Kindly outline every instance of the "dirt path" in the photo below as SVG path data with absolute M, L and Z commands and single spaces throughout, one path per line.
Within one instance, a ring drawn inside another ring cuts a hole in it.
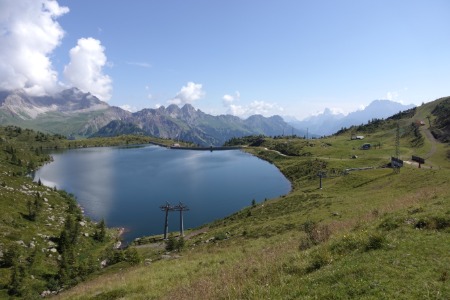
M 149 244 L 137 245 L 133 247 L 140 248 L 148 248 L 159 249 L 161 250 L 165 248 L 166 243 L 163 241 L 157 241 L 159 242 L 147 243 Z M 208 231 L 209 229 L 209 227 L 204 227 L 197 230 L 191 232 L 184 236 L 184 239 L 187 240 L 192 238 L 196 236 L 204 233 Z
M 205 233 L 208 231 L 209 227 L 204 227 L 198 230 L 193 231 L 186 235 L 184 236 L 185 240 L 187 240 L 197 235 Z
M 431 147 L 430 151 L 426 154 L 425 154 L 424 158 L 427 159 L 431 157 L 435 154 L 437 147 L 436 148 L 436 143 L 437 143 L 434 137 L 428 128 L 426 128 L 425 130 L 424 128 L 425 135 L 430 142 L 431 143 Z
M 269 151 L 275 152 L 276 153 L 282 156 L 287 157 L 289 156 L 287 155 L 286 155 L 278 151 L 269 149 L 265 147 L 264 150 Z

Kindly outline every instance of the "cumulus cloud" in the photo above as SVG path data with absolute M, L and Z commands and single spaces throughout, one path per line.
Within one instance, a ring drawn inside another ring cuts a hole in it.
M 228 94 L 224 95 L 222 99 L 225 106 L 229 106 L 233 104 L 232 103 L 239 100 L 240 98 L 240 92 L 238 91 L 236 91 L 234 95 L 230 95 Z
M 0 89 L 5 90 L 23 89 L 31 95 L 42 95 L 54 92 L 59 88 L 57 72 L 53 68 L 49 57 L 53 51 L 60 43 L 64 35 L 63 30 L 56 19 L 69 11 L 68 7 L 62 7 L 54 0 L 26 0 L 16 1 L 0 0 Z
M 112 88 L 112 82 L 111 78 L 103 73 L 103 68 L 107 63 L 107 59 L 105 53 L 104 54 L 105 49 L 101 44 L 99 40 L 92 38 L 81 38 L 75 47 L 70 50 L 70 62 L 64 69 L 64 75 L 69 84 L 74 86 L 85 92 L 89 92 L 105 102 L 111 98 Z
M 252 115 L 259 114 L 266 116 L 269 116 L 283 112 L 283 108 L 275 103 L 270 103 L 263 101 L 254 101 L 247 105 L 242 105 L 235 103 L 240 100 L 240 94 L 237 90 L 234 95 L 225 94 L 222 99 L 223 100 L 223 104 L 227 109 L 227 113 L 236 116 L 245 118 Z
M 193 82 L 188 82 L 186 86 L 183 86 L 176 96 L 168 101 L 169 104 L 183 105 L 188 103 L 191 104 L 197 100 L 198 100 L 204 97 L 205 93 L 202 88 L 202 84 L 197 84 Z
M 136 112 L 138 110 L 137 107 L 126 104 L 119 106 L 121 109 L 131 112 Z

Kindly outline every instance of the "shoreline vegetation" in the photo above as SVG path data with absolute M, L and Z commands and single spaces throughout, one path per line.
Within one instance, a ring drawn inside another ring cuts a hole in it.
M 2 140 L 4 163 L 11 164 L 0 173 L 2 195 L 8 202 L 1 210 L 16 208 L 18 220 L 2 217 L 2 230 L 8 232 L 0 245 L 2 252 L 8 253 L 5 244 L 16 246 L 19 235 L 26 247 L 19 245 L 23 251 L 15 261 L 0 268 L 1 297 L 19 296 L 31 299 L 43 291 L 57 299 L 139 299 L 143 297 L 163 299 L 215 299 L 219 298 L 242 299 L 286 298 L 361 299 L 377 298 L 420 299 L 426 298 L 445 299 L 450 298 L 448 242 L 450 238 L 450 166 L 448 144 L 434 142 L 424 133 L 430 128 L 411 126 L 415 119 L 430 116 L 432 125 L 435 117 L 429 114 L 437 103 L 428 103 L 419 108 L 414 116 L 398 117 L 341 130 L 338 134 L 320 139 L 307 140 L 299 137 L 248 137 L 233 140 L 234 146 L 245 146 L 243 150 L 274 164 L 291 183 L 291 192 L 281 197 L 255 203 L 225 218 L 186 232 L 187 239 L 173 234 L 163 243 L 158 236 L 147 237 L 123 250 L 111 250 L 117 239 L 103 221 L 96 223 L 86 220 L 73 208 L 74 198 L 35 183 L 24 184 L 22 168 L 37 167 L 49 159 L 38 151 L 43 142 L 21 152 L 23 144 L 12 142 L 13 136 L 20 129 L 10 128 L 1 133 L 10 137 Z M 44 194 L 52 209 L 66 212 L 56 227 L 44 226 L 50 218 L 57 219 L 50 211 L 38 212 L 36 220 L 32 221 L 34 209 L 40 205 L 28 205 L 37 191 Z M 387 166 L 397 150 L 406 162 L 411 155 L 423 155 L 433 152 L 426 162 L 427 169 L 408 163 L 397 173 Z M 119 137 L 114 140 L 78 141 L 74 145 L 110 145 L 120 142 L 130 144 L 136 140 L 143 141 L 142 137 Z M 353 134 L 365 135 L 365 142 L 380 146 L 369 150 L 360 150 L 361 142 L 350 139 Z M 57 245 L 70 238 L 77 240 L 77 250 L 89 255 L 82 259 L 70 247 Z M 31 259 L 32 245 L 47 246 L 45 253 L 35 252 L 40 259 Z M 400 124 L 399 146 L 396 150 L 396 124 Z M 33 224 L 45 229 L 43 233 L 30 228 Z M 366 169 L 344 174 L 342 169 Z M 27 196 L 18 202 L 16 190 Z

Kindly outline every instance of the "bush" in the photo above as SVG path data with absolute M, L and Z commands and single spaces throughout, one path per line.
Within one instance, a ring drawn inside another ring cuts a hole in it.
M 1 265 L 4 267 L 10 267 L 15 265 L 19 263 L 20 257 L 23 251 L 21 247 L 16 243 L 12 243 L 6 250 L 4 253 L 3 258 Z
M 382 222 L 378 227 L 381 229 L 388 231 L 393 230 L 399 227 L 399 221 L 393 218 L 387 218 L 382 221 Z
M 442 230 L 447 228 L 450 227 L 450 218 L 446 217 L 438 216 L 433 216 L 431 217 L 421 218 L 416 221 L 414 225 L 416 229 L 423 229 L 438 230 Z
M 106 225 L 104 219 L 102 219 L 98 224 L 95 232 L 93 238 L 98 241 L 100 242 L 104 242 L 106 239 Z
M 141 258 L 141 257 L 135 248 L 127 248 L 125 251 L 125 260 L 131 264 L 132 265 L 136 265 L 140 263 L 142 259 Z
M 169 236 L 169 238 L 166 243 L 166 248 L 165 246 L 166 251 L 172 251 L 176 250 L 180 252 L 182 251 L 182 250 L 185 246 L 185 241 L 183 237 L 179 237 L 177 240 L 172 233 Z
M 362 245 L 361 237 L 355 234 L 347 234 L 349 235 L 345 235 L 340 239 L 333 242 L 330 247 L 331 251 L 338 254 L 344 254 L 353 251 L 358 250 Z
M 219 233 L 214 236 L 214 240 L 217 240 L 218 241 L 227 239 L 227 235 L 225 233 L 221 232 L 222 233 Z
M 303 250 L 307 249 L 311 247 L 327 241 L 331 234 L 328 226 L 324 225 L 318 226 L 315 222 L 307 221 L 302 226 L 303 231 L 306 233 L 306 237 L 301 240 L 300 243 L 299 250 Z
M 373 233 L 368 236 L 368 238 L 365 248 L 366 251 L 373 250 L 381 249 L 385 243 L 386 239 L 385 236 L 384 236 L 379 233 Z
M 321 268 L 331 263 L 332 261 L 332 257 L 330 253 L 327 249 L 324 248 L 319 250 L 312 254 L 310 263 L 307 269 L 308 272 L 312 272 Z

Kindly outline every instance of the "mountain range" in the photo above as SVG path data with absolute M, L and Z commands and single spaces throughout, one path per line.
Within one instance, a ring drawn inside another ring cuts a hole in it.
M 331 134 L 344 127 L 364 123 L 374 118 L 386 118 L 400 111 L 408 109 L 415 105 L 406 105 L 386 100 L 376 100 L 364 109 L 346 115 L 334 114 L 328 109 L 321 114 L 310 117 L 302 121 L 293 121 L 287 122 L 280 116 L 265 117 L 261 115 L 254 115 L 244 119 L 230 115 L 221 115 L 215 116 L 207 114 L 189 104 L 180 107 L 173 104 L 166 107 L 162 106 L 156 109 L 144 109 L 134 113 L 109 105 L 89 93 L 85 93 L 76 88 L 71 88 L 50 96 L 31 96 L 20 90 L 10 92 L 0 91 L 0 124 L 10 124 L 51 133 L 56 133 L 75 138 L 112 136 L 124 134 L 140 134 L 191 142 L 202 146 L 221 145 L 226 141 L 234 137 L 240 137 L 248 135 L 260 135 L 272 136 L 293 134 L 312 137 Z
M 404 105 L 400 103 L 388 100 L 375 100 L 362 110 L 352 112 L 347 115 L 341 114 L 335 114 L 329 109 L 325 109 L 323 113 L 309 117 L 301 121 L 293 120 L 288 121 L 289 125 L 290 125 L 297 129 L 301 129 L 306 130 L 307 128 L 309 132 L 322 136 L 330 135 L 336 132 L 342 128 L 347 128 L 353 125 L 357 125 L 364 124 L 373 119 L 383 119 L 391 116 L 399 112 L 415 107 L 413 104 L 408 105 Z
M 74 137 L 111 136 L 123 134 L 140 134 L 189 141 L 202 146 L 221 145 L 230 138 L 259 134 L 271 136 L 284 134 L 284 130 L 290 126 L 279 116 L 266 117 L 259 115 L 254 115 L 244 120 L 232 115 L 225 115 L 213 116 L 196 109 L 189 103 L 180 108 L 176 105 L 162 106 L 156 109 L 146 109 L 133 113 L 124 110 L 120 108 L 108 105 L 89 93 L 84 93 L 74 87 L 51 96 L 33 97 L 20 90 L 12 92 L 0 92 L 0 124 L 10 124 L 52 133 L 57 133 Z M 305 135 L 303 131 L 291 129 L 289 134 Z

